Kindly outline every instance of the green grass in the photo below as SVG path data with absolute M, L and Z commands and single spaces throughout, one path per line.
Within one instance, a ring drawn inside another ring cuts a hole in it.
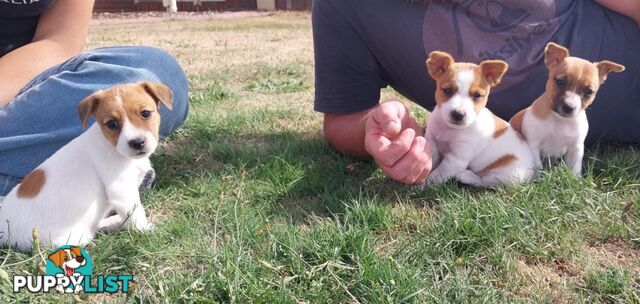
M 475 189 L 450 183 L 422 191 L 390 181 L 371 163 L 351 159 L 332 150 L 321 137 L 320 117 L 312 112 L 312 72 L 308 50 L 304 59 L 280 57 L 277 63 L 266 57 L 260 65 L 246 64 L 233 69 L 222 67 L 203 74 L 190 74 L 192 111 L 188 122 L 159 149 L 153 158 L 158 177 L 151 192 L 142 197 L 148 214 L 157 227 L 152 233 L 125 231 L 100 236 L 86 249 L 93 258 L 98 274 L 132 273 L 137 281 L 130 295 L 77 297 L 90 302 L 99 302 L 296 303 L 421 303 L 566 302 L 640 303 L 640 148 L 632 146 L 600 147 L 586 152 L 584 179 L 576 179 L 563 165 L 549 170 L 529 185 L 495 190 Z M 12 293 L 10 284 L 2 278 L 2 271 L 11 274 L 42 274 L 44 265 L 37 252 L 22 254 L 0 249 L 0 302 L 71 302 L 72 296 Z M 242 22 L 236 21 L 231 30 L 241 31 Z M 424 112 L 413 106 L 412 113 L 424 117 Z M 385 89 L 386 96 L 396 94 Z

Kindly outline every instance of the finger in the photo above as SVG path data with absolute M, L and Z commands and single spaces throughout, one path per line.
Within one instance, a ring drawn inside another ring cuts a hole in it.
M 423 168 L 421 173 L 418 177 L 414 182 L 416 184 L 423 184 L 425 181 L 427 176 L 428 176 L 432 169 L 432 165 L 430 159 L 428 159 L 422 164 L 424 164 L 424 168 Z
M 409 128 L 404 130 L 399 136 L 394 139 L 387 145 L 382 147 L 377 153 L 373 153 L 372 155 L 379 165 L 382 165 L 388 167 L 392 166 L 408 152 L 412 145 L 413 141 L 415 137 L 415 131 Z
M 423 180 L 426 176 L 425 172 L 426 170 L 427 165 L 424 163 L 418 162 L 415 168 L 410 172 L 405 177 L 402 181 L 403 183 L 408 184 L 416 184 Z
M 414 180 L 419 176 L 422 171 L 422 168 L 418 168 L 422 165 L 419 159 L 420 154 L 424 152 L 425 139 L 422 137 L 416 137 L 413 141 L 409 151 L 396 163 L 390 167 L 388 174 L 393 178 L 399 181 L 404 181 L 408 179 L 412 179 Z
M 431 170 L 431 169 L 429 166 L 425 165 L 425 167 L 420 175 L 413 183 L 414 184 L 422 184 L 426 181 L 426 177 L 427 177 Z
M 419 165 L 416 166 L 411 173 L 407 174 L 403 181 L 408 184 L 420 184 L 424 182 L 432 167 L 431 159 L 429 155 L 430 151 L 431 151 L 429 143 L 425 138 L 425 143 L 422 152 L 415 155 L 416 161 Z M 416 137 L 417 141 L 423 137 Z
M 400 132 L 402 127 L 401 122 L 399 115 L 401 105 L 399 105 L 395 102 L 387 102 L 380 105 L 372 114 L 373 121 L 377 124 L 382 132 L 388 137 L 392 138 L 397 136 Z
M 433 150 L 429 141 L 430 140 L 426 140 L 424 151 L 425 158 L 426 158 L 424 162 L 425 166 L 421 175 L 417 178 L 416 183 L 424 183 L 425 180 L 428 175 L 431 171 L 433 167 L 432 157 L 431 152 L 432 154 Z

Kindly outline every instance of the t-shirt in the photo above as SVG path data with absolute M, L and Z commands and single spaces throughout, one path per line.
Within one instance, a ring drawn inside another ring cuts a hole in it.
M 595 61 L 607 59 L 625 65 L 627 70 L 622 73 L 609 75 L 607 83 L 602 86 L 593 105 L 588 110 L 591 139 L 598 138 L 614 141 L 640 141 L 640 29 L 632 19 L 609 10 L 593 1 L 575 0 L 503 0 L 434 0 L 427 4 L 412 4 L 402 0 L 318 0 L 313 2 L 313 25 L 316 86 L 315 111 L 333 114 L 344 114 L 365 110 L 379 104 L 380 89 L 389 86 L 429 110 L 435 106 L 435 83 L 427 73 L 425 62 L 430 51 L 439 50 L 449 52 L 458 61 L 478 63 L 486 59 L 501 59 L 509 63 L 509 69 L 501 84 L 492 89 L 488 104 L 490 110 L 507 120 L 519 110 L 526 107 L 543 93 L 548 73 L 543 61 L 543 51 L 547 42 L 554 41 L 568 48 L 572 55 Z M 630 126 L 635 126 L 635 131 L 630 131 Z
M 55 0 L 0 0 L 0 57 L 13 50 L 31 42 L 34 36 L 40 15 L 50 7 Z

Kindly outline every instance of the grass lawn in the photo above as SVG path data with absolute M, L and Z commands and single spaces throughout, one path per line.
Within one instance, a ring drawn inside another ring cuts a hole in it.
M 130 295 L 81 295 L 74 300 L 114 302 L 332 303 L 559 302 L 640 302 L 640 149 L 636 147 L 604 147 L 587 152 L 584 179 L 575 179 L 564 166 L 545 172 L 538 181 L 525 186 L 496 190 L 478 190 L 451 183 L 421 192 L 388 180 L 372 163 L 353 160 L 334 151 L 322 140 L 320 115 L 313 112 L 313 54 L 309 14 L 277 14 L 273 16 L 227 19 L 134 21 L 93 23 L 90 35 L 90 47 L 125 44 L 160 46 L 176 56 L 188 72 L 192 89 L 190 118 L 181 130 L 166 141 L 153 158 L 158 177 L 152 190 L 142 198 L 156 230 L 146 235 L 131 230 L 98 236 L 87 250 L 94 260 L 97 274 L 134 274 L 136 283 Z M 39 253 L 21 254 L 0 249 L 0 275 L 41 274 L 45 267 Z M 71 302 L 72 296 L 12 293 L 10 281 L 0 278 L 0 301 Z M 423 110 L 414 106 L 412 112 L 424 118 Z M 387 88 L 384 98 L 398 96 Z

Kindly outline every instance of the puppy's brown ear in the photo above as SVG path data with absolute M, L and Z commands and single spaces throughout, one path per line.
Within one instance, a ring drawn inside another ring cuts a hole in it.
M 492 87 L 498 85 L 501 81 L 503 76 L 508 69 L 508 65 L 506 62 L 499 60 L 486 60 L 481 62 L 479 66 L 480 72 L 482 76 Z
M 62 264 L 64 260 L 64 256 L 67 254 L 63 251 L 65 250 L 60 250 L 53 253 L 48 256 L 49 260 L 51 260 L 57 267 L 61 267 Z
M 173 93 L 171 89 L 167 86 L 163 84 L 151 82 L 141 82 L 140 84 L 148 94 L 152 96 L 157 104 L 160 102 L 161 103 L 171 110 L 172 108 Z
M 453 57 L 449 54 L 445 52 L 439 51 L 434 51 L 429 54 L 429 57 L 426 62 L 427 66 L 428 72 L 432 78 L 436 79 L 449 69 L 454 62 Z
M 72 247 L 71 246 L 70 251 L 73 253 L 77 256 L 82 256 L 82 255 L 80 247 Z
M 600 81 L 601 83 L 605 81 L 609 72 L 621 72 L 625 70 L 624 66 L 614 62 L 606 60 L 605 60 L 598 62 L 594 63 L 598 69 Z
M 78 112 L 82 125 L 83 129 L 87 127 L 87 122 L 90 116 L 94 112 L 98 105 L 101 99 L 101 92 L 97 92 L 92 94 L 81 101 L 78 106 Z
M 544 61 L 546 66 L 550 68 L 555 66 L 561 62 L 567 57 L 569 56 L 569 50 L 562 46 L 552 42 L 549 42 L 545 48 L 545 57 Z

